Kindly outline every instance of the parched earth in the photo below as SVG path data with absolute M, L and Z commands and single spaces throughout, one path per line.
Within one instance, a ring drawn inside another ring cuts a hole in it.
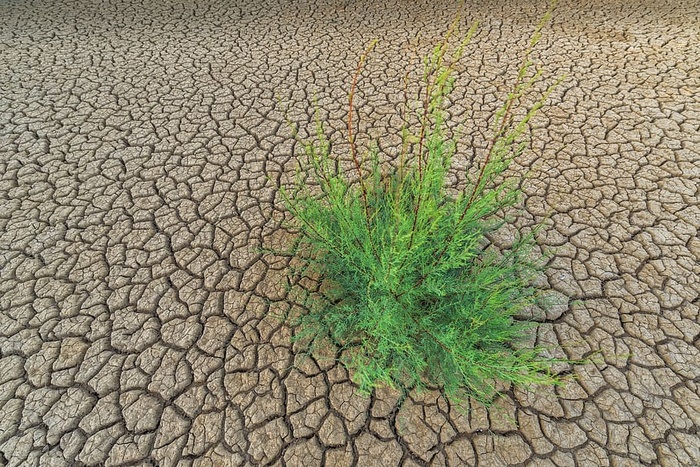
M 562 0 L 533 57 L 550 79 L 567 75 L 533 125 L 532 149 L 516 163 L 529 173 L 521 223 L 547 221 L 538 243 L 555 251 L 542 286 L 560 297 L 559 304 L 540 314 L 539 342 L 572 359 L 594 356 L 591 364 L 559 369 L 575 375 L 561 388 L 509 389 L 489 412 L 475 405 L 466 416 L 432 392 L 397 402 L 397 394 L 387 390 L 365 397 L 358 394 L 346 371 L 330 358 L 304 358 L 290 342 L 293 332 L 277 318 L 292 308 L 284 286 L 289 259 L 264 253 L 262 248 L 282 248 L 290 239 L 277 187 L 295 171 L 294 144 L 288 120 L 301 123 L 302 131 L 313 126 L 315 107 L 340 146 L 348 85 L 359 55 L 374 37 L 380 40 L 360 81 L 360 124 L 374 136 L 389 135 L 384 145 L 390 155 L 395 143 L 405 69 L 441 37 L 456 13 L 455 0 L 279 0 L 39 1 L 1 0 L 0 11 L 0 466 L 116 465 L 331 465 L 471 465 L 700 466 L 700 205 L 700 4 L 693 0 Z M 457 164 L 478 160 L 488 139 L 488 123 L 511 83 L 534 26 L 547 7 L 543 1 L 467 1 L 463 22 L 482 21 L 463 62 L 450 113 L 467 130 Z

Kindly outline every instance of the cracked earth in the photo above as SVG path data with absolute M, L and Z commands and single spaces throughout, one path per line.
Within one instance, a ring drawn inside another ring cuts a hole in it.
M 573 359 L 600 354 L 591 364 L 566 369 L 576 376 L 560 388 L 509 389 L 489 412 L 476 406 L 465 416 L 432 392 L 411 396 L 400 405 L 391 390 L 360 396 L 345 370 L 328 358 L 304 358 L 290 342 L 293 332 L 276 318 L 292 308 L 284 287 L 288 259 L 261 253 L 261 247 L 282 247 L 289 239 L 277 187 L 295 168 L 294 145 L 286 119 L 313 124 L 315 101 L 334 138 L 341 138 L 347 90 L 358 57 L 373 38 L 381 39 L 360 82 L 360 123 L 374 135 L 396 135 L 396 113 L 409 56 L 429 50 L 455 16 L 455 1 L 318 0 L 99 2 L 0 1 L 0 419 L 0 466 L 124 465 L 195 466 L 280 465 L 399 465 L 700 466 L 700 238 L 700 4 L 696 1 L 563 0 L 535 55 L 549 77 L 567 75 L 533 125 L 532 150 L 516 162 L 530 176 L 525 187 L 523 224 L 548 219 L 538 243 L 555 251 L 542 286 L 563 297 L 563 305 L 539 314 L 538 341 Z M 501 2 L 467 2 L 465 24 L 476 18 L 482 22 L 460 70 L 461 81 L 448 111 L 468 129 L 460 157 L 463 165 L 483 153 L 490 118 L 506 91 L 536 21 L 546 11 L 544 2 L 508 0 Z

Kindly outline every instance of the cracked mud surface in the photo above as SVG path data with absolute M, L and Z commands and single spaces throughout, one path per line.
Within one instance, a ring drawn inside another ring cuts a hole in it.
M 544 286 L 572 299 L 542 316 L 538 339 L 573 359 L 601 352 L 599 361 L 572 369 L 577 378 L 557 389 L 510 390 L 489 413 L 477 407 L 465 417 L 432 393 L 408 398 L 397 410 L 396 393 L 382 390 L 368 398 L 358 395 L 345 370 L 325 359 L 301 359 L 290 343 L 291 331 L 274 317 L 290 309 L 283 285 L 287 261 L 258 252 L 261 246 L 282 246 L 290 237 L 279 227 L 283 214 L 276 188 L 294 169 L 292 138 L 286 119 L 312 123 L 315 98 L 331 131 L 342 128 L 349 78 L 364 47 L 373 38 L 381 39 L 360 84 L 361 119 L 378 135 L 391 133 L 411 40 L 419 51 L 429 50 L 453 18 L 455 1 L 410 2 L 301 0 L 218 2 L 47 2 L 0 2 L 0 316 L 0 466 L 114 465 L 384 465 L 684 465 L 700 465 L 700 238 L 700 36 L 700 5 L 694 1 L 563 1 L 536 54 L 550 76 L 568 75 L 534 124 L 533 151 L 517 162 L 532 173 L 525 189 L 525 224 L 551 216 L 539 244 L 555 248 Z M 469 120 L 466 157 L 478 155 L 488 134 L 487 125 L 545 3 L 512 1 L 467 6 L 465 16 L 482 22 L 464 65 L 451 114 Z

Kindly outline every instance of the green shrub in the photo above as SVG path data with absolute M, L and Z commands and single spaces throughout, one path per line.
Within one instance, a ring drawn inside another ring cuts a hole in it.
M 366 55 L 362 55 L 350 89 L 348 110 L 349 170 L 332 152 L 319 122 L 316 142 L 303 142 L 305 149 L 293 188 L 280 191 L 294 219 L 299 239 L 292 249 L 303 265 L 294 271 L 296 284 L 302 276 L 323 282 L 302 301 L 306 312 L 298 318 L 298 338 L 312 346 L 329 341 L 343 349 L 342 356 L 354 380 L 365 393 L 382 384 L 405 390 L 438 385 L 453 402 L 463 402 L 470 396 L 483 403 L 492 399 L 500 384 L 557 384 L 560 378 L 550 370 L 553 360 L 544 356 L 541 348 L 529 348 L 524 340 L 535 324 L 515 318 L 537 301 L 538 293 L 532 282 L 544 263 L 533 258 L 533 233 L 519 237 L 506 251 L 498 251 L 486 238 L 505 224 L 498 215 L 520 201 L 519 180 L 503 178 L 510 162 L 526 148 L 519 140 L 527 133 L 528 123 L 544 102 L 552 87 L 519 119 L 512 117 L 524 95 L 533 88 L 539 74 L 531 72 L 530 51 L 537 42 L 541 24 L 532 40 L 513 89 L 497 113 L 489 152 L 462 191 L 448 189 L 446 182 L 456 144 L 446 134 L 444 103 L 454 84 L 454 67 L 475 30 L 474 26 L 458 45 L 451 47 L 455 27 L 425 61 L 424 80 L 417 113 L 403 118 L 420 122 L 413 130 L 404 124 L 402 152 L 396 169 L 389 165 L 375 147 L 361 157 L 354 141 L 353 98 Z

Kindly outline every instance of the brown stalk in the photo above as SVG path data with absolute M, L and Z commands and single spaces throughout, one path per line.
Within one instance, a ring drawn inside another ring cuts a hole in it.
M 495 132 L 493 137 L 490 142 L 490 148 L 486 158 L 482 166 L 470 197 L 460 218 L 460 222 L 462 221 L 467 211 L 472 204 L 485 175 L 485 171 L 489 163 L 495 148 L 497 142 L 500 136 L 502 136 L 508 124 L 510 117 L 510 112 L 515 99 L 511 99 L 507 104 L 500 126 L 497 132 Z M 519 84 L 520 83 L 516 83 L 516 91 Z
M 363 68 L 365 60 L 376 44 L 378 40 L 374 40 L 370 44 L 363 55 L 360 58 L 354 74 L 349 94 L 348 103 L 348 118 L 347 122 L 348 136 L 352 158 L 360 183 L 366 222 L 368 236 L 368 240 L 378 261 L 379 256 L 371 239 L 370 215 L 367 194 L 367 189 L 363 175 L 360 161 L 357 155 L 357 151 L 355 142 L 355 138 L 353 134 L 353 114 L 354 110 L 353 105 L 354 96 L 360 74 Z
M 422 184 L 423 178 L 423 167 L 422 163 L 423 157 L 423 148 L 426 136 L 425 133 L 428 123 L 431 97 L 433 91 L 432 87 L 435 83 L 432 81 L 433 77 L 433 73 L 440 71 L 440 67 L 442 63 L 449 39 L 455 30 L 459 20 L 459 15 L 452 24 L 446 35 L 440 48 L 440 52 L 437 58 L 437 62 L 434 69 L 430 69 L 426 77 L 426 82 L 425 99 L 423 103 L 423 113 L 419 138 L 418 160 L 419 178 L 419 184 Z M 409 243 L 408 248 L 409 252 L 413 245 L 419 211 L 422 203 L 422 190 L 419 188 L 418 199 L 414 208 L 414 213 Z M 449 64 L 448 70 L 451 72 L 455 62 Z M 428 158 L 425 159 L 426 166 L 428 162 Z
M 374 40 L 368 47 L 363 55 L 359 59 L 353 78 L 349 94 L 347 127 L 348 131 L 348 137 L 352 158 L 360 181 L 364 204 L 365 204 L 365 210 L 368 210 L 367 197 L 367 190 L 365 185 L 360 162 L 357 153 L 355 141 L 355 137 L 353 135 L 353 102 L 358 80 L 368 53 L 369 54 L 376 43 Z

